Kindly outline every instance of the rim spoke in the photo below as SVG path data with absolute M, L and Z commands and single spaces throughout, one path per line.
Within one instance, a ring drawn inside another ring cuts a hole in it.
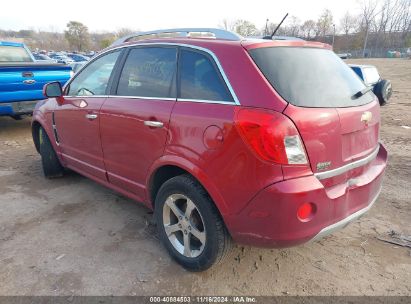
M 178 208 L 173 199 L 170 198 L 166 200 L 167 207 L 168 206 L 177 217 L 184 216 L 184 213 Z
M 166 234 L 168 235 L 166 236 L 169 236 L 174 233 L 180 230 L 180 227 L 179 229 L 178 224 L 175 224 L 171 225 L 166 225 L 164 226 Z
M 198 228 L 192 227 L 191 234 L 194 235 L 203 245 L 205 242 L 206 236 L 204 231 L 202 232 L 197 229 Z
M 185 215 L 187 218 L 191 218 L 190 217 L 194 209 L 196 209 L 196 207 L 193 202 L 189 199 L 187 199 Z
M 176 193 L 169 196 L 165 201 L 163 208 L 163 223 L 164 231 L 167 236 L 168 240 L 178 252 L 188 258 L 194 258 L 199 256 L 203 252 L 207 239 L 203 219 L 198 208 L 196 207 L 195 203 L 183 194 Z M 204 231 L 200 231 L 201 228 Z
M 184 255 L 188 257 L 191 257 L 190 237 L 188 233 L 187 234 L 183 234 L 184 238 L 183 236 L 184 242 Z

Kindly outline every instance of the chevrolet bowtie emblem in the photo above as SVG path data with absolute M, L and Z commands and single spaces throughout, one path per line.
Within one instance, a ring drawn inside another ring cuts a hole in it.
M 366 126 L 367 125 L 371 122 L 372 118 L 372 113 L 368 111 L 367 111 L 363 113 L 361 117 L 361 122 L 365 122 Z

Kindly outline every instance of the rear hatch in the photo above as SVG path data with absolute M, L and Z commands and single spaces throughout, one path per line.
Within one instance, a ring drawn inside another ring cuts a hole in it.
M 250 49 L 249 53 L 266 78 L 283 99 L 289 103 L 284 112 L 296 125 L 303 140 L 312 171 L 318 173 L 338 168 L 372 154 L 378 148 L 379 128 L 380 120 L 379 105 L 375 96 L 356 75 L 335 53 L 328 49 L 312 47 L 262 47 Z M 337 178 L 327 181 L 328 186 L 342 181 Z M 361 169 L 356 169 L 356 174 L 360 173 Z M 343 177 L 349 179 L 352 175 Z

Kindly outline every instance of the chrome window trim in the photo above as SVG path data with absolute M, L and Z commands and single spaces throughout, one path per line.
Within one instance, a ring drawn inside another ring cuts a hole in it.
M 369 155 L 364 158 L 361 159 L 350 163 L 345 165 L 338 168 L 327 171 L 315 173 L 314 176 L 318 178 L 320 180 L 336 176 L 346 172 L 364 165 L 374 160 L 378 153 L 380 148 L 380 144 L 378 144 L 377 148 Z
M 210 55 L 213 59 L 230 93 L 233 98 L 234 102 L 226 101 L 217 102 L 205 100 L 203 101 L 196 101 L 194 98 L 186 101 L 199 102 L 221 103 L 225 104 L 240 105 L 239 99 L 238 98 L 220 63 L 216 55 L 211 50 L 201 47 L 193 45 L 180 43 L 172 43 L 168 42 L 160 43 L 162 42 L 144 43 L 138 42 L 136 43 L 118 46 L 102 52 L 95 57 L 94 57 L 75 74 L 64 86 L 63 91 L 68 86 L 69 86 L 79 73 L 90 64 L 105 54 L 119 49 L 128 48 L 136 46 L 150 46 L 154 45 L 159 46 L 163 45 L 170 46 L 177 46 L 190 48 L 202 51 Z M 110 97 L 117 95 L 109 95 Z M 77 95 L 72 97 L 78 97 Z M 181 101 L 183 99 L 177 99 Z
M 195 99 L 177 98 L 177 101 L 183 102 L 187 102 L 204 103 L 220 104 L 231 105 L 235 105 L 235 103 L 227 101 L 219 101 L 209 100 Z
M 365 207 L 355 212 L 343 219 L 339 221 L 324 228 L 313 237 L 310 241 L 315 241 L 320 239 L 338 230 L 343 228 L 351 222 L 359 218 L 371 209 L 372 206 L 374 205 L 378 198 L 382 188 L 380 187 L 376 194 L 369 204 Z
M 62 96 L 65 98 L 106 98 L 110 96 L 108 95 L 71 95 L 69 96 L 67 95 Z
M 135 99 L 152 100 L 159 100 L 172 101 L 176 101 L 177 99 L 178 98 L 162 97 L 153 97 L 139 96 L 135 96 L 117 95 L 109 95 L 106 97 L 111 98 L 116 98 L 131 99 Z

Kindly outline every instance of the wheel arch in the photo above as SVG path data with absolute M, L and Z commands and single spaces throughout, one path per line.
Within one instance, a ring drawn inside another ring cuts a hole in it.
M 221 215 L 228 213 L 228 208 L 222 196 L 217 188 L 207 175 L 202 169 L 183 158 L 177 156 L 161 157 L 152 167 L 147 181 L 147 197 L 152 208 L 154 209 L 154 204 L 157 193 L 163 183 L 173 177 L 184 174 L 188 174 L 194 178 L 205 190 L 213 201 Z
M 31 128 L 32 132 L 32 136 L 35 147 L 37 152 L 40 153 L 40 148 L 39 131 L 41 126 L 42 128 L 42 125 L 37 121 L 33 121 L 32 124 Z

